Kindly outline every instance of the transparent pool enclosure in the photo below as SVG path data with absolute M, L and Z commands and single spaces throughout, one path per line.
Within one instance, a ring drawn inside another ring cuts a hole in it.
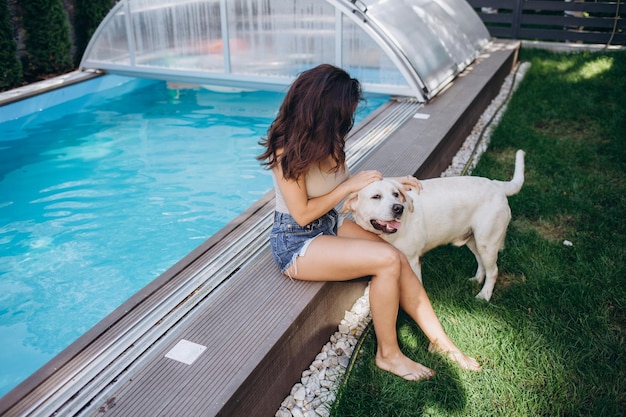
M 489 32 L 466 0 L 121 0 L 112 9 L 95 32 L 86 50 L 80 66 L 84 70 L 96 69 L 124 75 L 157 78 L 186 83 L 219 86 L 223 88 L 284 89 L 302 71 L 322 63 L 330 63 L 341 67 L 360 80 L 366 92 L 417 97 L 418 101 L 427 102 L 474 60 L 489 43 Z

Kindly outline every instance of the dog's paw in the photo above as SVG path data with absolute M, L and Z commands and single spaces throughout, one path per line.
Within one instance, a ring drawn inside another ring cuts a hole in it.
M 484 281 L 484 276 L 480 277 L 475 276 L 470 278 L 469 279 L 470 282 L 475 282 L 479 284 L 482 284 Z
M 483 300 L 487 302 L 489 302 L 492 294 L 488 292 L 483 290 L 476 295 L 476 299 Z

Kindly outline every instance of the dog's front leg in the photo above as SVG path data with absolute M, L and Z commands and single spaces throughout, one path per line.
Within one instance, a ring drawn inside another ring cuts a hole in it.
M 416 256 L 409 260 L 409 262 L 413 271 L 421 283 L 423 284 L 422 274 L 421 269 L 421 258 L 420 256 Z

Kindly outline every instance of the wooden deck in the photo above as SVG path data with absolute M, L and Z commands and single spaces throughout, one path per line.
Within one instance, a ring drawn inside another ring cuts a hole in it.
M 7 416 L 213 416 L 273 416 L 281 402 L 336 328 L 344 313 L 363 292 L 366 282 L 332 283 L 308 283 L 292 281 L 281 275 L 273 263 L 267 243 L 274 197 L 271 191 L 243 214 L 137 294 L 16 388 L 0 399 L 0 415 Z M 378 169 L 389 177 L 414 173 L 421 178 L 439 176 L 486 107 L 497 94 L 503 81 L 517 61 L 518 42 L 498 41 L 443 93 L 421 108 L 409 103 L 391 102 L 360 126 L 348 142 L 354 153 L 363 154 L 353 170 Z M 166 356 L 183 339 L 206 348 L 192 363 L 187 364 Z M 367 144 L 370 137 L 383 134 L 388 137 L 380 144 Z M 415 112 L 429 117 L 413 118 Z

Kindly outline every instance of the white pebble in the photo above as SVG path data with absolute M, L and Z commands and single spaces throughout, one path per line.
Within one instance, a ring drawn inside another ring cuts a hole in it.
M 340 324 L 338 328 L 340 333 L 345 334 L 349 334 L 350 332 L 351 327 L 349 325 L 345 324 Z
M 330 417 L 330 410 L 326 407 L 323 406 L 318 408 L 315 411 L 316 414 L 314 415 L 321 417 Z
M 292 415 L 290 411 L 286 409 L 281 407 L 277 412 L 275 415 L 275 417 L 292 417 Z
M 281 404 L 281 406 L 287 409 L 292 409 L 295 405 L 295 401 L 293 396 L 291 395 L 290 395 L 286 397 Z
M 293 397 L 297 404 L 298 401 L 303 401 L 306 397 L 306 391 L 304 387 L 305 386 L 300 385 L 293 394 Z

